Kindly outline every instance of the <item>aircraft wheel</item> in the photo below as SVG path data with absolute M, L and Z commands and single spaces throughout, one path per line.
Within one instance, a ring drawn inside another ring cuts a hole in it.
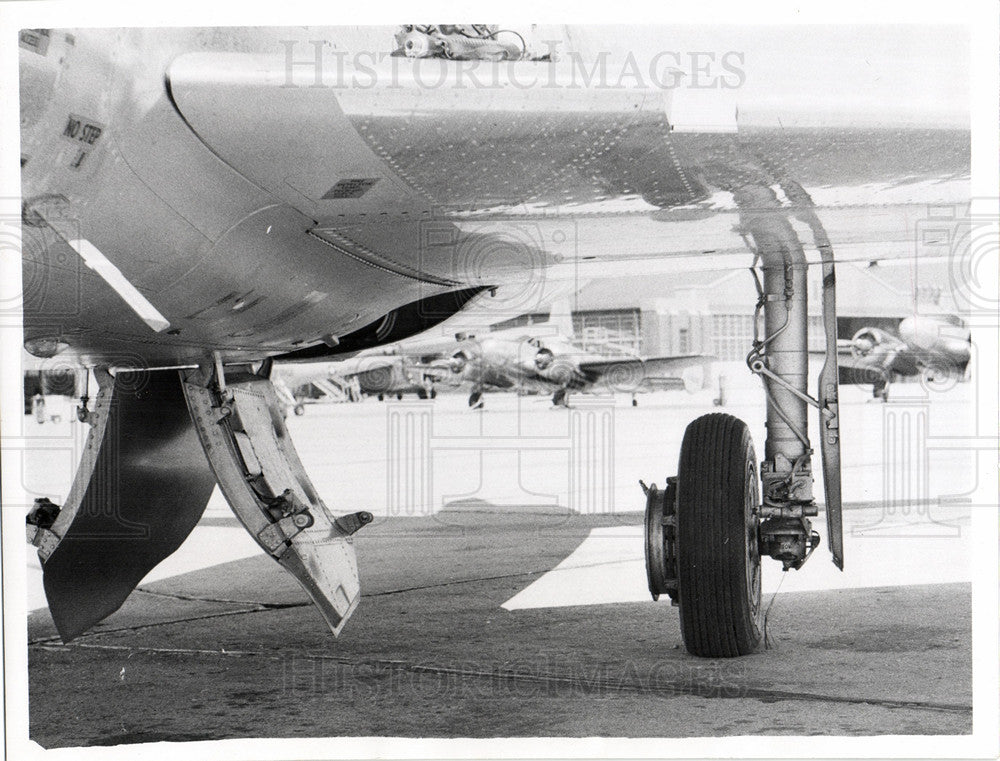
M 396 399 L 400 401 L 403 399 L 403 394 L 401 393 L 397 393 L 396 395 Z
M 437 393 L 436 389 L 431 389 L 429 393 L 430 398 L 432 399 L 436 399 Z
M 305 411 L 304 405 L 300 403 L 293 407 L 294 414 L 297 416 L 302 416 Z
M 751 653 L 760 645 L 763 627 L 763 608 L 761 604 L 761 565 L 759 549 L 759 482 L 756 457 L 748 426 L 729 414 L 713 413 L 698 418 L 687 427 L 682 443 L 677 480 L 677 562 L 681 626 L 685 647 L 694 655 L 705 657 L 732 657 Z
M 555 391 L 552 401 L 554 406 L 568 406 L 566 399 L 567 395 L 567 389 L 561 388 Z

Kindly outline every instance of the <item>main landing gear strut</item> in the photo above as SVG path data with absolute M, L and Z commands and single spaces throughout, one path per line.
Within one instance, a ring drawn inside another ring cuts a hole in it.
M 754 255 L 753 275 L 758 291 L 757 313 L 764 312 L 764 337 L 756 335 L 746 363 L 763 381 L 766 399 L 766 435 L 763 460 L 759 466 L 747 424 L 728 414 L 713 413 L 699 418 L 686 427 L 676 477 L 668 478 L 665 490 L 642 484 L 646 496 L 645 541 L 647 580 L 654 600 L 666 593 L 679 608 L 684 644 L 691 654 L 707 657 L 731 657 L 752 653 L 761 643 L 764 624 L 761 600 L 761 556 L 779 559 L 785 571 L 801 567 L 820 541 L 809 520 L 816 515 L 806 412 L 810 404 L 819 410 L 828 540 L 835 565 L 843 567 L 837 386 L 835 283 L 832 249 L 807 195 L 796 183 L 780 184 L 793 209 L 781 207 L 770 187 L 753 185 L 735 191 L 743 234 Z M 826 356 L 816 399 L 807 394 L 807 264 L 801 241 L 788 219 L 790 213 L 809 226 L 822 259 L 824 332 L 826 336 Z M 755 272 L 759 261 L 764 283 Z

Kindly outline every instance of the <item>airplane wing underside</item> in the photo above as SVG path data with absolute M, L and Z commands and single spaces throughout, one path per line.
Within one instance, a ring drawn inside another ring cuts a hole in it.
M 455 90 L 455 61 L 423 61 L 423 76 L 403 65 L 364 88 L 312 87 L 289 80 L 284 58 L 224 53 L 190 53 L 175 60 L 168 71 L 172 97 L 181 114 L 206 145 L 244 176 L 317 222 L 309 234 L 374 265 L 432 278 L 484 284 L 549 267 L 549 280 L 585 278 L 594 270 L 624 274 L 685 270 L 710 271 L 746 267 L 748 251 L 739 233 L 742 213 L 733 193 L 750 184 L 774 189 L 775 205 L 810 244 L 809 226 L 794 216 L 796 206 L 815 204 L 840 262 L 913 256 L 915 227 L 930 205 L 968 202 L 969 134 L 963 130 L 847 128 L 825 130 L 714 125 L 702 132 L 678 131 L 669 90 L 516 88 L 506 79 L 497 88 Z M 805 192 L 791 201 L 782 189 L 790 183 Z M 430 79 L 443 84 L 432 88 L 420 84 Z
M 111 263 L 102 270 L 49 268 L 46 298 L 75 305 L 80 315 L 56 327 L 36 303 L 25 304 L 25 337 L 43 349 L 71 335 L 74 351 L 164 366 L 201 362 L 211 350 L 250 359 L 316 350 L 310 356 L 328 356 L 325 347 L 380 324 L 392 311 L 471 286 L 499 290 L 491 311 L 500 320 L 523 313 L 596 277 L 741 270 L 753 260 L 743 234 L 761 212 L 794 229 L 809 262 L 818 263 L 816 219 L 840 262 L 907 257 L 935 242 L 916 235 L 930 204 L 952 207 L 969 203 L 970 148 L 967 128 L 779 127 L 728 112 L 711 123 L 698 122 L 672 90 L 582 85 L 557 64 L 521 61 L 496 69 L 496 87 L 464 87 L 458 61 L 392 59 L 390 71 L 352 72 L 345 62 L 344 79 L 359 86 L 313 86 L 309 66 L 288 73 L 285 55 L 170 51 L 149 64 L 134 90 L 111 81 L 114 98 L 90 114 L 115 139 L 99 140 L 81 171 L 63 171 L 65 112 L 53 105 L 23 137 L 23 187 L 34 253 L 24 255 L 30 271 L 51 258 L 81 264 L 76 250 L 50 227 L 63 211 L 88 234 L 84 250 Z M 535 73 L 551 79 L 554 87 L 519 87 Z M 75 73 L 88 81 L 111 75 L 100 67 Z M 145 306 L 152 306 L 162 319 L 144 322 Z M 935 251 L 949 255 L 947 232 Z M 337 58 L 328 59 L 324 70 L 337 71 Z

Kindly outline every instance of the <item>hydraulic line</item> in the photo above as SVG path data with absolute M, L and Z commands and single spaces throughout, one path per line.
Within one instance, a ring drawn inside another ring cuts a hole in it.
M 740 209 L 741 227 L 753 237 L 755 253 L 759 257 L 763 273 L 764 341 L 755 341 L 755 350 L 747 359 L 764 356 L 769 371 L 783 380 L 787 386 L 764 380 L 769 402 L 767 406 L 765 460 L 773 462 L 779 454 L 793 463 L 809 451 L 807 429 L 808 351 L 807 275 L 808 267 L 802 246 L 779 203 L 774 191 L 763 185 L 747 185 L 733 192 Z

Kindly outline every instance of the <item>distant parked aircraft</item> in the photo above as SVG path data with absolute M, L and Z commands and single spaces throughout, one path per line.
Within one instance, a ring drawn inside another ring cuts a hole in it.
M 863 327 L 850 338 L 838 341 L 838 362 L 841 383 L 873 383 L 873 397 L 884 400 L 888 399 L 889 385 L 896 377 L 921 375 L 931 383 L 964 376 L 970 359 L 971 351 L 970 330 L 956 315 L 914 315 L 901 320 L 895 334 L 886 329 L 874 327 Z
M 511 389 L 532 389 L 552 393 L 553 405 L 568 405 L 568 393 L 603 387 L 608 390 L 631 393 L 635 404 L 635 393 L 653 388 L 698 388 L 707 378 L 706 366 L 715 358 L 696 354 L 650 358 L 632 357 L 610 358 L 582 351 L 562 336 L 506 336 L 488 335 L 481 338 L 470 338 L 460 342 L 460 348 L 451 355 L 448 365 L 452 373 L 472 385 L 468 406 L 478 408 L 483 407 L 482 394 L 486 388 Z
M 358 401 L 362 395 L 377 396 L 379 400 L 394 396 L 400 400 L 404 394 L 416 394 L 420 399 L 434 398 L 436 394 L 435 381 L 447 371 L 423 362 L 419 358 L 400 353 L 379 351 L 379 353 L 366 353 L 344 360 L 332 362 L 280 365 L 275 372 L 288 386 L 299 400 L 302 396 L 301 389 L 308 384 L 316 388 L 324 395 L 345 401 Z M 295 407 L 296 414 L 302 414 L 301 405 Z

